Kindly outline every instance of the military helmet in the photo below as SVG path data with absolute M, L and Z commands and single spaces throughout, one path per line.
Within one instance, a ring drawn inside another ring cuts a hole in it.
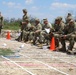
M 68 13 L 68 15 L 71 15 L 71 13 Z
M 56 17 L 55 22 L 59 20 L 57 19 Z
M 23 9 L 23 12 L 27 12 L 27 10 L 25 9 Z

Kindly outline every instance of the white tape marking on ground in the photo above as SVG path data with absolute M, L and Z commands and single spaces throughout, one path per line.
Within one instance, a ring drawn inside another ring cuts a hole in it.
M 17 66 L 19 67 L 23 70 L 27 72 L 32 75 L 36 75 L 34 74 L 21 66 L 15 62 L 3 56 L 1 57 L 7 60 L 8 60 L 13 63 Z
M 17 63 L 26 62 L 38 62 L 36 61 L 13 61 Z M 0 63 L 4 63 L 8 61 L 0 61 Z
M 72 63 L 69 62 L 62 59 L 61 60 L 62 57 L 53 57 L 50 53 L 50 57 L 55 58 L 53 59 L 57 59 L 66 63 L 76 66 L 76 64 Z M 37 58 L 41 58 L 42 60 L 42 57 L 34 57 Z M 43 56 L 43 59 L 47 59 L 49 57 L 45 58 L 47 57 L 44 58 Z M 68 57 L 65 58 L 65 57 L 64 56 L 63 58 L 67 59 L 66 58 L 70 58 Z M 46 53 L 45 55 L 47 55 Z M 27 55 L 27 54 L 26 53 L 26 55 Z M 29 53 L 29 55 L 30 55 L 30 54 Z M 43 54 L 42 53 L 42 55 L 43 55 Z M 34 59 L 34 58 L 33 57 L 33 59 Z
M 57 58 L 54 59 L 57 59 L 66 63 L 76 66 L 76 64 L 72 63 L 69 62 L 64 60 L 57 57 Z M 54 58 L 53 56 L 50 57 Z
M 58 59 L 64 62 L 75 66 L 76 68 L 76 64 L 72 63 L 69 62 L 62 59 Z
M 39 69 L 43 70 L 50 69 L 48 68 L 27 68 L 25 69 L 34 70 L 38 70 L 36 69 L 41 70 Z M 10 68 L 0 68 L 0 70 L 5 70 Z M 20 68 L 12 68 L 15 69 L 22 69 Z
M 65 57 L 54 57 L 50 54 L 50 57 L 57 59 L 69 64 L 76 66 L 76 64 L 73 63 L 71 63 L 60 58 L 65 58 Z M 42 55 L 47 55 L 47 54 L 42 54 Z M 74 56 L 71 57 L 74 58 Z M 41 57 L 38 57 L 38 58 L 41 58 Z M 69 58 L 69 57 L 66 57 L 66 58 Z M 65 54 L 63 54 L 64 56 Z M 39 51 L 38 51 L 39 52 Z M 49 55 L 49 54 L 48 54 Z
M 50 66 L 47 64 L 41 61 L 39 61 L 35 59 L 32 59 L 39 62 L 43 64 L 49 68 L 54 70 L 60 73 L 66 75 L 70 75 L 66 73 L 55 68 L 51 66 Z M 31 59 L 31 58 L 20 53 L 21 55 L 27 57 Z

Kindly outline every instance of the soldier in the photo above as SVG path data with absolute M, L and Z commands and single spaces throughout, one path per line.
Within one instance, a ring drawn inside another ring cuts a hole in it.
M 74 19 L 73 18 L 71 13 L 68 13 L 67 17 L 65 18 L 66 24 L 69 24 L 70 20 Z
M 56 49 L 59 50 L 60 46 L 59 45 L 60 35 L 63 34 L 64 34 L 64 29 L 65 25 L 63 21 L 62 22 L 62 17 L 58 17 L 55 21 L 54 28 L 54 34 L 56 45 Z
M 43 29 L 48 28 L 52 29 L 52 27 L 51 23 L 49 23 L 47 19 L 43 19 L 43 24 L 44 22 L 43 27 L 42 29 L 45 30 Z
M 67 52 L 72 51 L 75 41 L 74 39 L 76 35 L 75 32 L 76 34 L 76 29 L 75 24 L 73 20 L 72 19 L 66 27 L 65 25 L 64 32 L 64 37 L 62 37 L 61 44 L 62 44 L 62 48 L 65 48 L 65 52 L 66 51 L 66 47 L 65 40 L 68 40 L 69 42 L 69 44 Z
M 27 10 L 25 9 L 23 9 L 23 15 L 24 13 L 23 18 L 22 24 L 23 23 L 28 19 L 29 19 L 28 15 L 27 14 Z
M 27 11 L 28 10 L 24 9 L 22 10 L 24 15 L 23 14 L 22 21 L 20 24 L 21 30 L 21 35 L 15 40 L 19 41 L 22 41 L 23 33 L 23 31 L 26 25 L 26 21 L 28 18 Z
M 41 31 L 42 36 L 44 36 L 44 38 L 43 38 L 45 43 L 48 45 L 49 41 L 51 38 L 50 36 L 49 38 L 49 34 L 53 29 L 53 28 L 51 24 L 52 23 L 49 23 L 47 19 L 43 19 L 43 23 L 42 32 Z
M 26 19 L 25 24 L 27 25 L 24 27 L 23 34 L 23 38 L 24 42 L 30 41 L 29 40 L 31 28 L 31 25 L 29 19 Z
M 1 31 L 3 24 L 3 17 L 0 11 L 0 33 L 1 35 Z
M 33 44 L 36 45 L 36 40 L 40 41 L 38 42 L 41 43 L 42 42 L 41 37 L 41 33 L 42 27 L 40 23 L 40 21 L 41 20 L 37 19 L 35 21 L 34 33 Z

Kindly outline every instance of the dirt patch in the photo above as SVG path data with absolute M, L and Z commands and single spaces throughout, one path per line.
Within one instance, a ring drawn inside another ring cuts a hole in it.
M 67 55 L 66 53 L 58 52 L 54 52 L 48 49 L 40 49 L 37 47 L 30 44 L 23 43 L 15 41 L 14 39 L 8 40 L 5 38 L 0 38 L 0 48 L 5 48 L 9 49 L 8 48 L 12 50 L 12 51 L 16 53 L 14 55 L 10 55 L 5 57 L 0 56 L 0 75 L 68 75 L 66 74 L 71 75 L 75 75 L 76 73 L 76 56 L 72 55 Z M 24 45 L 22 48 L 21 45 Z M 7 45 L 4 45 L 5 44 Z M 63 60 L 60 60 L 61 59 Z

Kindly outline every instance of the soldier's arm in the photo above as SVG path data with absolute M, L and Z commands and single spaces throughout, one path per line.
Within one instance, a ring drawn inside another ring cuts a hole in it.
M 40 32 L 42 30 L 42 26 L 40 25 L 36 31 L 36 32 Z
M 1 20 L 3 26 L 3 22 L 4 20 L 2 15 Z

